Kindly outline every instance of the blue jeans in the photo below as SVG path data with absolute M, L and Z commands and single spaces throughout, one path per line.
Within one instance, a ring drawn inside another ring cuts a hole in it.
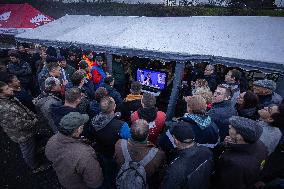
M 28 140 L 24 142 L 19 144 L 22 154 L 24 160 L 27 165 L 32 169 L 34 169 L 38 167 L 38 162 L 36 156 L 36 142 L 34 136 L 28 139 Z

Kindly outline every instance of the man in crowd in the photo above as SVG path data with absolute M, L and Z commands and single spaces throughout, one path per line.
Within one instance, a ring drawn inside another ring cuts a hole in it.
M 278 106 L 274 105 L 275 106 L 265 107 L 258 111 L 260 117 L 259 126 L 261 126 L 263 130 L 262 134 L 260 138 L 260 142 L 261 140 L 267 148 L 268 152 L 268 156 L 269 155 L 274 151 L 278 144 L 282 136 L 282 134 L 279 128 L 277 127 L 280 127 L 273 124 L 274 120 L 273 116 L 271 115 L 279 113 L 279 111 Z
M 217 87 L 218 82 L 218 78 L 215 72 L 215 67 L 212 65 L 207 65 L 205 68 L 204 74 L 204 78 L 208 83 L 208 85 L 211 91 L 215 91 Z
M 44 72 L 44 70 L 42 70 L 38 77 L 38 81 L 41 91 L 44 91 L 44 84 L 45 80 L 49 77 L 54 77 L 59 79 L 61 75 L 61 68 L 57 62 L 50 62 L 46 64 L 46 66 L 47 72 Z
M 115 82 L 114 84 L 114 88 L 120 93 L 123 98 L 125 94 L 126 78 L 126 76 L 124 68 L 124 65 L 120 56 L 114 56 L 114 59 L 112 63 L 112 74 L 114 78 Z
M 35 139 L 35 135 L 37 131 L 38 127 L 38 121 L 36 115 L 23 105 L 17 99 L 13 97 L 13 89 L 9 87 L 6 83 L 0 81 L 0 124 L 4 131 L 12 141 L 18 144 L 22 153 L 24 160 L 31 170 L 35 173 L 44 170 L 47 166 L 40 166 L 39 160 L 36 156 L 37 145 Z
M 276 88 L 276 84 L 274 81 L 265 79 L 264 80 L 260 80 L 256 81 L 253 82 L 253 89 L 254 93 L 258 95 L 259 99 L 259 109 L 270 106 L 272 104 L 278 105 L 281 103 L 282 99 L 282 97 L 278 94 L 275 92 Z
M 68 65 L 64 56 L 62 56 L 58 58 L 58 61 L 61 68 L 64 69 L 66 76 L 66 77 L 71 78 L 74 72 L 76 71 L 75 68 L 71 67 L 73 66 Z
M 127 161 L 127 162 L 131 161 L 139 162 L 150 153 L 152 153 L 147 165 L 143 165 L 145 169 L 147 180 L 148 185 L 150 183 L 154 184 L 158 181 L 157 176 L 158 171 L 160 170 L 163 165 L 165 159 L 165 155 L 163 151 L 159 150 L 149 143 L 147 141 L 149 133 L 149 126 L 146 120 L 138 119 L 132 124 L 131 129 L 131 139 L 127 140 L 123 139 L 118 140 L 115 146 L 115 152 L 114 157 L 119 168 L 121 168 L 123 164 Z M 124 156 L 125 152 L 130 155 L 126 157 Z
M 112 97 L 114 99 L 117 106 L 120 106 L 122 102 L 122 98 L 120 94 L 114 87 L 115 80 L 114 79 L 112 76 L 109 76 L 104 79 L 104 83 L 100 86 L 106 88 L 107 92 L 108 90 L 108 95 Z
M 149 93 L 144 93 L 141 100 L 142 108 L 141 108 L 131 114 L 131 122 L 134 123 L 137 119 L 142 119 L 146 120 L 149 124 L 149 128 L 150 130 L 148 140 L 154 144 L 156 144 L 156 141 L 159 135 L 163 130 L 165 125 L 166 115 L 164 112 L 160 111 L 157 110 L 156 105 L 156 100 L 155 96 Z
M 81 60 L 78 64 L 79 71 L 80 70 L 82 70 L 86 72 L 87 76 L 86 75 L 87 79 L 92 80 L 92 74 L 90 73 L 91 69 L 88 65 L 88 64 L 85 60 Z
M 119 138 L 129 139 L 130 135 L 130 131 L 129 127 L 127 123 L 117 119 L 115 112 L 116 105 L 114 99 L 108 96 L 101 99 L 100 104 L 101 113 L 93 118 L 92 123 L 92 133 L 96 141 L 96 147 L 97 151 L 106 156 L 111 157 L 113 156 L 114 152 L 114 148 L 115 144 Z
M 161 188 L 165 189 L 166 188 L 170 189 L 175 188 L 175 189 L 190 188 L 208 188 L 213 167 L 213 155 L 211 151 L 207 148 L 202 146 L 198 146 L 195 141 L 195 135 L 192 129 L 189 127 L 177 123 L 173 126 L 172 135 L 173 133 L 174 143 L 176 144 L 178 151 L 174 160 L 170 164 L 166 171 L 162 184 Z
M 103 181 L 103 176 L 101 168 L 96 156 L 96 153 L 92 147 L 84 143 L 80 138 L 84 125 L 89 119 L 88 115 L 75 112 L 70 112 L 61 119 L 60 123 L 59 132 L 52 137 L 51 137 L 46 146 L 45 153 L 47 158 L 53 163 L 53 167 L 55 170 L 59 180 L 63 187 L 68 189 L 89 188 L 98 188 L 102 185 Z
M 102 98 L 103 100 L 103 98 L 108 96 L 108 94 L 107 90 L 103 87 L 99 87 L 95 92 L 95 94 L 94 101 L 93 99 L 90 103 L 90 111 L 89 113 L 90 117 L 93 117 L 99 114 L 101 110 L 100 107 L 100 102 Z
M 233 106 L 235 106 L 237 99 L 237 98 L 240 94 L 240 86 L 241 72 L 235 69 L 233 69 L 229 71 L 228 72 L 225 76 L 225 83 L 227 84 L 231 91 L 231 101 Z
M 268 153 L 266 148 L 262 142 L 259 139 L 262 133 L 262 128 L 258 126 L 257 122 L 249 119 L 237 116 L 230 117 L 230 125 L 229 136 L 226 137 L 225 142 L 226 146 L 224 151 L 218 159 L 216 167 L 216 176 L 213 180 L 216 184 L 216 188 L 221 189 L 240 189 L 251 188 L 254 184 L 262 168 L 264 160 L 266 159 Z
M 95 86 L 95 90 L 96 89 L 102 85 L 104 81 L 104 78 L 108 77 L 107 76 L 107 75 L 103 69 L 102 64 L 103 66 L 103 60 L 101 56 L 97 56 L 96 59 L 96 63 L 95 61 L 91 70 L 92 80 Z
M 227 136 L 228 135 L 229 127 L 229 118 L 232 116 L 237 115 L 237 113 L 236 109 L 232 106 L 230 98 L 231 98 L 231 93 L 230 89 L 226 86 L 222 85 L 218 85 L 217 88 L 214 93 L 212 101 L 213 105 L 212 109 L 208 112 L 208 114 L 216 124 L 218 126 L 219 130 L 220 140 L 223 141 L 226 135 Z
M 35 104 L 40 118 L 42 123 L 48 124 L 47 128 L 51 129 L 52 132 L 55 133 L 58 131 L 58 128 L 54 122 L 51 112 L 51 106 L 58 106 L 62 105 L 61 94 L 60 96 L 61 88 L 60 80 L 54 77 L 48 77 L 45 81 L 45 89 L 43 93 L 38 96 L 35 100 Z
M 35 66 L 36 64 L 36 76 L 38 76 L 38 75 L 41 71 L 43 67 L 47 64 L 47 55 L 45 50 L 41 50 L 40 53 L 40 59 L 36 61 Z
M 4 72 L 0 74 L 0 81 L 5 82 L 3 83 L 9 84 L 7 85 L 13 89 L 14 96 L 24 105 L 32 111 L 35 112 L 35 107 L 32 101 L 33 99 L 29 92 L 22 88 L 20 82 L 17 77 L 17 76 L 13 74 L 9 74 L 6 72 Z
M 21 83 L 22 87 L 26 89 L 27 90 L 29 89 L 32 79 L 32 71 L 30 66 L 28 63 L 21 60 L 19 55 L 18 52 L 14 51 L 13 51 L 9 53 L 10 61 L 10 62 L 7 67 L 8 72 L 17 76 Z
M 81 102 L 82 96 L 80 89 L 76 88 L 70 88 L 65 91 L 65 101 L 63 105 L 51 105 L 51 113 L 53 121 L 57 128 L 59 128 L 60 124 L 59 126 L 60 121 L 62 118 L 63 117 L 71 112 L 79 112 L 78 106 Z
M 115 177 L 116 165 L 112 157 L 113 157 L 115 149 L 115 143 L 121 138 L 126 139 L 130 138 L 130 131 L 129 127 L 127 123 L 118 119 L 116 113 L 115 115 L 115 111 L 116 105 L 114 99 L 108 96 L 100 100 L 100 107 L 101 111 L 99 115 L 95 116 L 92 120 L 90 131 L 96 142 L 95 146 L 96 152 L 100 153 L 100 157 L 102 162 L 103 171 L 106 179 L 108 179 L 107 182 L 111 187 L 115 187 L 113 182 Z
M 214 148 L 219 142 L 219 130 L 217 126 L 211 118 L 210 116 L 206 115 L 205 115 L 207 107 L 206 101 L 202 96 L 198 95 L 193 95 L 195 96 L 190 96 L 186 98 L 187 106 L 187 113 L 180 119 L 184 121 L 189 124 L 187 126 L 191 128 L 194 131 L 195 135 L 195 141 L 200 144 L 210 148 Z
M 258 180 L 261 180 L 254 185 L 258 188 L 263 188 L 266 184 L 270 186 L 272 187 L 270 188 L 283 188 L 284 178 L 283 180 L 284 164 L 284 157 L 283 159 L 284 151 L 284 101 L 282 101 L 282 102 L 279 106 L 277 111 L 273 110 L 269 112 L 273 114 L 271 116 L 269 125 L 273 127 L 277 127 L 281 130 L 282 134 L 281 140 L 279 141 L 278 145 L 274 151 L 268 158 L 265 164 L 264 168 L 261 173 L 260 179 Z
M 88 64 L 89 69 L 90 69 L 94 66 L 95 62 L 96 61 L 93 61 L 94 56 L 92 51 L 91 50 L 87 50 L 83 53 L 83 57 L 82 57 L 84 61 Z
M 142 86 L 139 82 L 135 81 L 132 81 L 130 91 L 131 93 L 127 95 L 122 104 L 120 105 L 119 110 L 121 113 L 121 118 L 125 121 L 129 122 L 130 121 L 130 117 L 133 112 L 139 110 L 137 109 L 142 108 L 141 101 L 142 97 L 141 92 Z
M 78 70 L 72 75 L 71 79 L 73 86 L 76 87 L 80 88 L 83 93 L 91 100 L 95 98 L 95 91 L 93 82 L 88 79 L 85 71 L 83 70 Z

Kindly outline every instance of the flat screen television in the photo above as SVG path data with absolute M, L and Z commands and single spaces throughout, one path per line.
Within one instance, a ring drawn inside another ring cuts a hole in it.
M 161 90 L 165 89 L 167 82 L 167 76 L 166 72 L 152 70 L 144 69 L 137 69 L 137 72 L 136 77 L 137 81 L 141 83 L 142 85 L 150 88 L 154 88 L 160 90 Z

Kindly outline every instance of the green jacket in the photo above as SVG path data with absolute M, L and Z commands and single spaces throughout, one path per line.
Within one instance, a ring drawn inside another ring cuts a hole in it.
M 17 98 L 0 98 L 0 124 L 3 129 L 3 130 L 8 136 L 11 140 L 17 143 L 21 143 L 26 141 L 36 133 L 37 129 L 37 120 L 36 115 L 23 105 L 20 102 Z

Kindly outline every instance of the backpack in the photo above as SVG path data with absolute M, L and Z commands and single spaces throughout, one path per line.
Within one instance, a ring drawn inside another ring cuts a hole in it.
M 121 145 L 122 150 L 125 161 L 124 163 L 120 169 L 116 178 L 116 183 L 117 189 L 144 189 L 148 188 L 146 180 L 146 176 L 145 167 L 156 155 L 158 151 L 158 149 L 156 148 L 152 148 L 148 153 L 141 161 L 137 162 L 133 161 L 130 156 L 129 152 L 127 148 L 127 142 L 126 140 L 122 140 Z

